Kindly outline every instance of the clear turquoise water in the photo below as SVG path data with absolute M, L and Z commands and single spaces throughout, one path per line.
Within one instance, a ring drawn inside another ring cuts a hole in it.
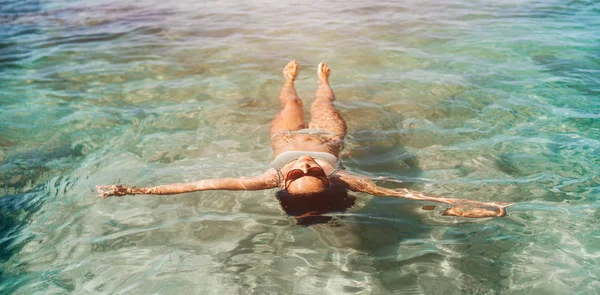
M 325 5 L 304 1 L 207 2 L 185 1 L 8 1 L 0 2 L 0 293 L 5 294 L 582 294 L 596 294 L 600 286 L 600 142 L 600 3 L 593 1 L 333 1 Z M 303 227 L 284 214 L 273 192 L 206 192 L 175 196 L 143 196 L 98 200 L 91 188 L 98 184 L 125 183 L 143 186 L 216 177 L 255 174 L 263 170 L 271 158 L 267 128 L 277 109 L 281 67 L 294 58 L 302 66 L 297 85 L 300 96 L 310 103 L 316 83 L 315 66 L 324 60 L 334 69 L 331 80 L 338 98 L 337 104 L 349 124 L 348 142 L 342 156 L 348 170 L 365 176 L 394 178 L 404 182 L 380 181 L 387 187 L 407 187 L 439 195 L 516 202 L 506 218 L 473 220 L 440 216 L 440 210 L 422 211 L 421 204 L 357 194 L 359 201 L 349 212 L 338 214 L 336 226 L 326 224 Z

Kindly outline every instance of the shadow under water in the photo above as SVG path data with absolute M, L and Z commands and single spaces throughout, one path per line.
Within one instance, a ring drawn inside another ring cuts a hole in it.
M 31 220 L 42 207 L 49 197 L 69 189 L 69 185 L 74 183 L 74 179 L 67 179 L 59 177 L 64 171 L 66 176 L 73 168 L 73 162 L 77 161 L 83 156 L 81 146 L 65 146 L 60 148 L 52 149 L 45 148 L 26 152 L 10 154 L 0 165 L 1 192 L 6 193 L 0 199 L 0 281 L 9 282 L 0 290 L 6 294 L 10 294 L 24 284 L 28 284 L 28 262 L 19 262 L 17 253 L 37 235 L 26 230 Z

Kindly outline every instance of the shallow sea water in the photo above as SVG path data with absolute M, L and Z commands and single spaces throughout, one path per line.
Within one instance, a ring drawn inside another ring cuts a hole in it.
M 0 1 L 0 294 L 593 294 L 600 290 L 600 57 L 600 3 L 595 1 L 331 1 L 324 5 L 307 1 L 51 1 Z M 267 128 L 277 109 L 282 66 L 295 58 L 302 68 L 297 82 L 298 94 L 310 104 L 316 84 L 316 65 L 323 60 L 329 63 L 338 107 L 349 124 L 349 133 L 342 159 L 348 171 L 380 179 L 381 186 L 406 187 L 435 194 L 489 201 L 517 202 L 505 218 L 475 220 L 440 216 L 441 208 L 426 212 L 420 203 L 358 194 L 356 206 L 344 213 L 335 213 L 335 223 L 300 226 L 282 210 L 273 190 L 253 192 L 213 191 L 174 196 L 140 196 L 99 200 L 92 188 L 98 184 L 124 183 L 141 186 L 261 173 L 272 158 Z

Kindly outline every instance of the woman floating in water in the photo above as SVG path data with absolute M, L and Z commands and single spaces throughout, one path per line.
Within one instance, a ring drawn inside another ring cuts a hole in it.
M 403 188 L 399 189 L 389 189 L 378 186 L 368 178 L 356 176 L 341 169 L 339 153 L 343 146 L 347 125 L 333 104 L 335 97 L 328 81 L 330 70 L 325 63 L 320 63 L 317 68 L 318 86 L 315 99 L 310 108 L 312 120 L 307 126 L 303 117 L 303 104 L 296 91 L 294 84 L 298 71 L 298 63 L 291 60 L 283 70 L 284 82 L 279 95 L 282 106 L 272 122 L 270 129 L 271 145 L 274 151 L 274 159 L 269 165 L 269 169 L 261 175 L 250 177 L 210 179 L 187 183 L 177 183 L 145 188 L 130 187 L 123 185 L 109 185 L 97 186 L 100 198 L 141 194 L 167 195 L 209 190 L 259 190 L 277 188 L 282 190 L 278 195 L 280 201 L 287 213 L 299 219 L 336 211 L 343 211 L 354 204 L 354 198 L 347 195 L 347 190 L 379 196 L 394 197 L 421 201 L 443 203 L 452 206 L 444 211 L 444 215 L 475 218 L 486 217 L 499 217 L 507 215 L 505 208 L 513 204 L 502 202 L 490 202 L 486 203 L 473 200 L 431 196 Z

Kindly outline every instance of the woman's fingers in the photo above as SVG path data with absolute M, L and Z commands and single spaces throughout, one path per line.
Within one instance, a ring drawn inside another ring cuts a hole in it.
M 106 198 L 112 196 L 122 196 L 127 195 L 127 187 L 124 185 L 97 185 L 96 189 L 98 193 L 98 198 Z
M 506 211 L 505 207 L 512 205 L 513 204 L 502 204 L 502 205 L 491 203 L 470 203 L 449 208 L 444 211 L 443 215 L 450 216 L 455 216 L 471 218 L 497 217 L 501 217 L 506 216 Z

